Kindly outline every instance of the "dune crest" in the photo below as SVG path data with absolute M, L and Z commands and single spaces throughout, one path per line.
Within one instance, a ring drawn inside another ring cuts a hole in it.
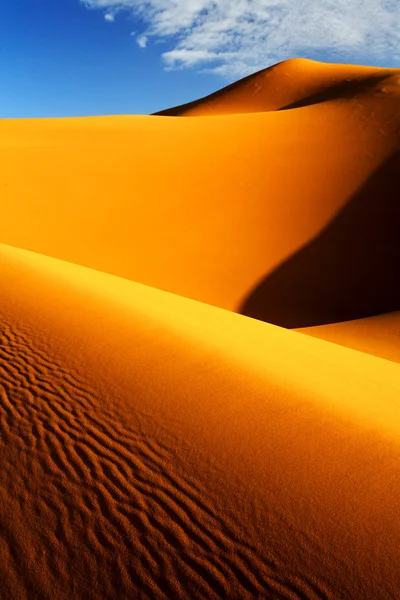
M 400 586 L 400 444 L 399 265 L 400 70 L 326 64 L 296 58 L 264 70 L 197 102 L 152 116 L 0 120 L 1 202 L 0 237 L 0 598 L 24 600 L 220 600 L 273 599 L 292 600 L 389 600 L 397 597 Z M 175 119 L 167 115 L 202 117 Z
M 400 464 L 399 365 L 104 274 L 1 245 L 0 275 L 1 279 L 0 414 L 2 422 L 0 487 L 3 531 L 1 574 L 3 588 L 13 596 L 36 598 L 192 598 L 390 598 L 399 588 L 400 531 L 397 520 Z M 374 552 L 365 552 L 373 542 Z
M 309 85 L 329 89 L 306 106 L 290 110 L 225 115 L 206 119 L 180 119 L 145 117 L 118 117 L 0 121 L 2 177 L 2 218 L 0 222 L 0 240 L 5 243 L 79 264 L 230 310 L 241 311 L 257 287 L 270 278 L 334 223 L 339 213 L 352 214 L 354 204 L 362 216 L 364 204 L 368 214 L 379 207 L 383 188 L 388 196 L 381 201 L 391 209 L 380 214 L 382 229 L 385 213 L 392 231 L 399 226 L 395 200 L 399 185 L 396 168 L 388 169 L 400 147 L 400 97 L 395 82 L 400 70 L 386 70 L 297 60 L 279 64 L 264 73 L 275 80 L 272 89 L 283 90 L 291 81 L 295 89 Z M 281 315 L 262 297 L 262 305 L 243 312 L 282 325 Z M 344 319 L 368 316 L 357 309 L 361 300 L 355 289 L 345 295 L 352 304 L 340 317 Z M 347 242 L 355 248 L 369 243 L 364 234 L 358 242 L 357 221 L 352 221 L 353 233 L 346 218 Z M 396 310 L 386 299 L 376 298 L 372 310 Z M 292 277 L 294 289 L 303 276 L 296 259 Z M 294 327 L 318 324 L 297 318 L 305 308 L 299 307 L 299 315 L 295 314 Z M 379 273 L 368 282 L 369 290 L 379 290 Z M 247 98 L 253 97 L 241 81 L 235 89 Z M 287 304 L 294 295 L 290 284 L 282 301 Z M 326 265 L 317 255 L 312 263 L 326 272 Z M 337 86 L 337 95 L 326 102 L 332 84 Z M 338 266 L 339 291 L 348 280 L 348 272 L 342 281 Z M 374 174 L 385 173 L 379 186 Z M 349 94 L 348 85 L 363 88 Z M 326 320 L 331 312 L 317 309 Z M 354 253 L 359 257 L 364 269 L 363 253 Z M 344 78 L 354 80 L 344 86 Z
M 306 334 L 364 352 L 370 354 L 391 360 L 396 362 L 400 362 L 400 311 L 395 311 L 397 312 L 379 315 L 372 317 L 344 322 L 340 322 L 322 326 L 299 329 L 298 331 Z
M 154 113 L 155 116 L 213 116 L 233 114 L 282 110 L 309 105 L 322 101 L 336 100 L 341 98 L 362 96 L 379 86 L 385 91 L 396 91 L 395 87 L 399 76 L 399 69 L 325 63 L 303 58 L 295 58 L 284 61 L 246 77 L 208 96 L 189 103 Z

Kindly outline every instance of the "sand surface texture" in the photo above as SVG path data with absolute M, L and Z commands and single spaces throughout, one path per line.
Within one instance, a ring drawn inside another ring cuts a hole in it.
M 398 310 L 399 290 L 391 284 L 397 275 L 399 261 L 398 230 L 399 222 L 400 70 L 367 69 L 338 97 L 336 68 L 311 61 L 290 62 L 281 68 L 282 90 L 295 86 L 297 74 L 321 86 L 331 85 L 323 99 L 289 110 L 198 118 L 139 116 L 68 119 L 0 121 L 0 148 L 2 213 L 0 235 L 1 242 L 90 267 L 286 327 L 306 327 Z M 275 91 L 266 78 L 264 94 Z M 348 79 L 351 67 L 337 67 Z M 293 71 L 294 82 L 285 73 Z
M 298 329 L 303 333 L 338 344 L 355 349 L 400 363 L 400 311 L 394 312 L 372 317 L 345 322 L 341 322 L 314 327 Z
M 400 597 L 400 438 L 399 263 L 400 71 L 294 60 L 252 76 L 187 109 L 175 109 L 165 116 L 0 121 L 1 195 L 0 250 L 0 598 L 6 600 L 200 599 L 383 600 Z

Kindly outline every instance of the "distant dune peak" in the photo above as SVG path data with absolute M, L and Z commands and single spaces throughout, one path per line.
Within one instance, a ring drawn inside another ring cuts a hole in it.
M 363 93 L 365 86 L 377 85 L 389 77 L 394 80 L 389 84 L 393 89 L 393 83 L 400 74 L 400 70 L 349 64 L 325 63 L 306 58 L 294 58 L 285 60 L 242 79 L 198 100 L 155 113 L 156 116 L 213 116 L 244 113 L 273 111 L 313 104 L 316 97 L 319 102 L 322 93 L 324 101 L 339 98 L 343 95 Z

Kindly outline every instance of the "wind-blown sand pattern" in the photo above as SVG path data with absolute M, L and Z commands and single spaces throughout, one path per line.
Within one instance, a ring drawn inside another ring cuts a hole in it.
M 398 312 L 400 296 L 398 277 L 400 70 L 327 65 L 306 61 L 288 61 L 217 93 L 215 116 L 208 116 L 212 101 L 197 103 L 189 119 L 163 116 L 1 121 L 0 322 L 0 554 L 1 599 L 227 598 L 338 599 L 393 599 L 400 588 L 400 372 L 398 347 Z

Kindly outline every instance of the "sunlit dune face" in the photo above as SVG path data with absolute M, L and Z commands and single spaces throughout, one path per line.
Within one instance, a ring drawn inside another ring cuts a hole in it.
M 370 354 L 391 360 L 396 362 L 400 362 L 400 311 L 381 315 L 368 318 L 330 324 L 324 326 L 304 328 L 299 330 L 303 333 L 348 347 Z
M 0 339 L 1 499 L 4 539 L 0 567 L 2 583 L 12 596 L 69 598 L 142 597 L 150 598 L 293 597 L 363 597 L 367 594 L 395 596 L 399 585 L 398 502 L 399 445 L 399 365 L 158 290 L 22 250 L 1 246 Z M 365 551 L 374 540 L 374 553 Z
M 279 64 L 187 106 L 163 111 L 165 115 L 0 121 L 0 460 L 0 598 L 24 600 L 205 600 L 300 599 L 355 600 L 397 598 L 400 590 L 400 408 L 399 225 L 400 119 L 399 70 L 325 64 L 296 58 Z
M 340 99 L 361 94 L 365 91 L 370 92 L 380 85 L 386 88 L 398 77 L 398 69 L 384 69 L 351 65 L 325 64 L 305 59 L 292 59 L 280 63 L 237 82 L 206 97 L 187 104 L 162 111 L 157 115 L 172 116 L 215 116 L 229 114 L 283 110 L 299 105 L 308 106 L 322 99 Z
M 149 117 L 110 117 L 85 119 L 1 121 L 1 158 L 3 169 L 3 212 L 0 227 L 0 238 L 3 242 L 89 267 L 291 328 L 335 321 L 336 311 L 323 310 L 319 321 L 300 315 L 285 321 L 274 309 L 264 311 L 264 299 L 252 309 L 252 295 L 272 275 L 327 229 L 341 212 L 354 204 L 378 204 L 380 196 L 379 185 L 373 182 L 399 145 L 399 95 L 378 93 L 380 82 L 398 77 L 396 70 L 336 65 L 296 60 L 283 63 L 244 81 L 225 93 L 227 103 L 234 93 L 240 98 L 269 98 L 270 92 L 297 91 L 284 102 L 315 95 L 308 105 L 293 109 L 197 119 Z M 355 289 L 343 293 L 355 303 L 342 311 L 336 320 L 368 315 L 356 312 L 360 300 Z M 384 302 L 370 301 L 366 310 L 393 310 L 390 298 Z M 398 182 L 383 176 L 395 199 Z M 385 213 L 392 225 L 398 216 L 392 210 Z M 351 79 L 352 93 L 346 95 L 343 84 Z M 285 299 L 292 294 L 290 281 L 286 278 Z M 323 262 L 314 269 L 329 271 L 329 265 Z M 300 280 L 308 275 L 297 270 L 293 276 Z M 387 275 L 395 268 L 396 258 L 394 254 Z M 352 222 L 356 236 L 358 216 Z

